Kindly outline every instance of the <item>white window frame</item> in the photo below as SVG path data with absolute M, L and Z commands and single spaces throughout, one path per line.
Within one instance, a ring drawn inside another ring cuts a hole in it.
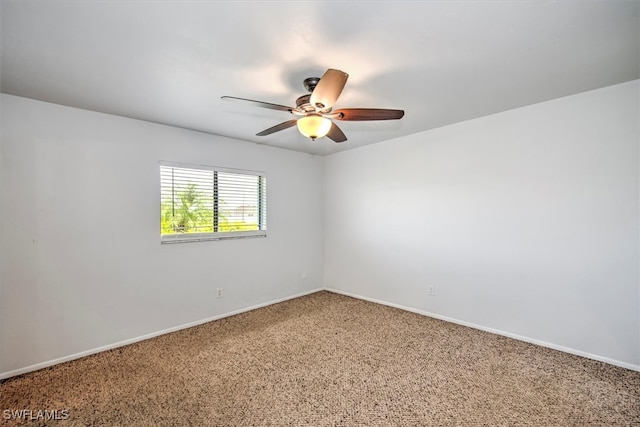
M 239 174 L 260 177 L 260 184 L 261 188 L 259 196 L 258 216 L 259 230 L 245 231 L 224 231 L 197 233 L 186 233 L 168 234 L 162 235 L 162 230 L 160 230 L 160 240 L 162 244 L 209 241 L 235 239 L 266 237 L 267 218 L 266 189 L 266 173 L 261 171 L 248 170 L 197 164 L 184 163 L 169 161 L 160 161 L 158 169 L 161 178 L 161 171 L 163 167 L 213 171 L 217 172 Z M 162 183 L 160 180 L 159 185 L 159 204 L 162 205 Z M 162 210 L 160 213 L 162 217 Z

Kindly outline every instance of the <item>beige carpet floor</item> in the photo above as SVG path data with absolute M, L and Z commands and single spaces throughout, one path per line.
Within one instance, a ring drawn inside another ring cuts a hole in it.
M 143 426 L 531 426 L 640 425 L 640 373 L 484 332 L 328 292 L 314 294 L 2 381 L 0 422 L 6 425 Z M 5 409 L 43 410 L 67 410 L 69 419 L 54 421 L 4 420 Z

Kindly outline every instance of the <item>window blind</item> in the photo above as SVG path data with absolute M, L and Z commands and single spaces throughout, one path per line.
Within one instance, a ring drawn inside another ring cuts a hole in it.
M 266 237 L 266 178 L 265 173 L 197 165 L 186 165 L 161 162 L 160 169 L 161 197 L 161 242 L 172 242 L 247 237 Z

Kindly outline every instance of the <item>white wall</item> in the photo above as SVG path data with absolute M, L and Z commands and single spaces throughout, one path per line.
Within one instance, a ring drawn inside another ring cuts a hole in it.
M 0 253 L 5 265 L 1 277 L 1 330 L 0 377 L 26 368 L 200 320 L 303 293 L 323 286 L 322 158 L 155 124 L 45 103 L 2 94 L 2 161 L 0 195 L 2 204 Z M 265 171 L 268 179 L 268 238 L 161 245 L 159 235 L 159 160 L 183 162 Z M 224 288 L 224 298 L 215 299 L 216 287 Z
M 339 291 L 409 308 L 637 369 L 640 365 L 639 205 L 639 93 L 638 80 L 461 123 L 333 155 L 325 159 L 325 286 Z M 437 295 L 428 297 L 426 287 L 434 284 Z
M 36 366 L 175 327 L 311 291 L 322 286 L 487 329 L 634 368 L 640 368 L 639 209 L 639 87 L 636 81 L 514 110 L 322 158 L 169 127 L 1 94 L 0 190 L 0 378 Z M 268 176 L 268 238 L 168 245 L 159 245 L 159 159 L 266 171 Z M 426 296 L 427 285 L 436 285 L 436 296 Z M 224 288 L 225 298 L 215 299 L 216 287 Z

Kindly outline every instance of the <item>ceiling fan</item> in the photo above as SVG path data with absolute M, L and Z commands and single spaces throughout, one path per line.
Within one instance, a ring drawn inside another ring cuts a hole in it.
M 343 142 L 347 140 L 343 132 L 331 119 L 346 121 L 357 121 L 390 120 L 400 119 L 405 115 L 403 110 L 368 108 L 346 108 L 333 110 L 334 105 L 341 93 L 348 78 L 348 74 L 336 69 L 328 69 L 321 78 L 311 77 L 304 80 L 304 87 L 311 93 L 299 97 L 296 101 L 296 107 L 292 107 L 248 99 L 229 96 L 221 96 L 222 100 L 240 101 L 264 108 L 285 111 L 301 117 L 281 123 L 256 134 L 258 136 L 265 136 L 288 128 L 296 125 L 301 133 L 312 140 L 326 136 L 336 142 Z

